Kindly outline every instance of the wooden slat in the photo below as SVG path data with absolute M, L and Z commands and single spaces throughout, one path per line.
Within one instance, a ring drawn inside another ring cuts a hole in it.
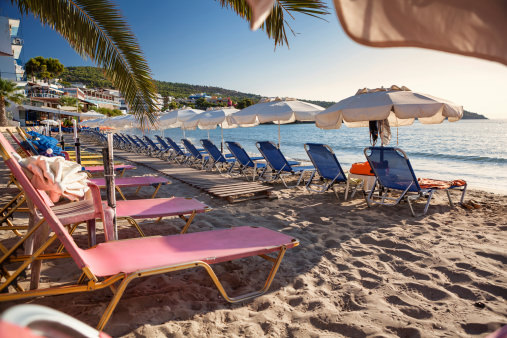
M 231 203 L 235 203 L 248 200 L 263 198 L 271 198 L 271 194 L 272 187 L 266 186 L 258 182 L 244 181 L 239 179 L 220 176 L 216 173 L 204 172 L 196 169 L 183 166 L 173 167 L 168 167 L 170 164 L 159 159 L 117 150 L 116 156 L 135 163 L 144 165 L 160 172 L 166 175 L 202 190 L 214 196 L 227 199 Z

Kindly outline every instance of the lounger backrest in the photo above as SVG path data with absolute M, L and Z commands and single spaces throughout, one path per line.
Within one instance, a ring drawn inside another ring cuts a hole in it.
M 22 146 L 22 145 L 18 138 L 9 130 L 8 131 L 9 133 L 14 142 L 18 145 L 25 156 L 28 157 L 32 155 Z
M 169 147 L 169 146 L 160 136 L 156 135 L 155 136 L 156 140 L 157 139 L 164 149 L 170 148 Z
M 206 151 L 208 152 L 215 162 L 226 162 L 225 158 L 218 148 L 210 140 L 206 139 L 201 139 L 200 141 Z
M 45 202 L 39 193 L 33 186 L 24 173 L 19 163 L 12 156 L 14 150 L 7 141 L 4 136 L 0 132 L 0 149 L 5 162 L 18 182 L 22 187 L 27 198 L 29 198 L 41 213 L 50 227 L 57 235 L 62 244 L 78 265 L 81 268 L 85 266 L 85 260 L 83 256 L 83 251 L 75 243 L 72 238 L 53 212 Z
M 276 145 L 269 141 L 261 141 L 256 143 L 257 147 L 263 156 L 269 164 L 271 168 L 277 171 L 293 171 L 290 165 L 284 156 L 281 152 L 276 146 Z
M 126 134 L 125 136 L 131 141 L 131 144 L 132 142 L 135 146 L 140 147 L 140 143 L 131 136 Z
M 147 136 L 145 136 L 143 137 L 148 144 L 153 148 L 156 150 L 160 150 L 156 144 Z
M 240 164 L 246 167 L 252 167 L 254 164 L 247 152 L 245 151 L 239 143 L 230 141 L 226 141 L 225 143 L 229 150 Z
M 165 137 L 168 142 L 173 149 L 179 155 L 184 155 L 184 153 L 180 147 L 174 140 L 169 137 Z
M 148 146 L 139 136 L 135 135 L 134 136 L 142 146 L 144 148 L 148 148 Z
M 364 150 L 367 159 L 372 169 L 382 186 L 393 189 L 404 190 L 410 186 L 409 191 L 416 192 L 420 190 L 416 177 L 409 160 L 405 153 L 400 148 L 386 147 L 369 147 Z
M 202 156 L 200 152 L 195 147 L 188 139 L 182 139 L 183 144 L 185 147 L 195 158 L 200 159 L 202 158 Z
M 322 144 L 310 143 L 305 144 L 305 149 L 314 166 L 317 170 L 320 176 L 324 178 L 339 181 L 346 181 L 346 177 L 340 164 L 334 153 L 330 147 L 326 145 Z

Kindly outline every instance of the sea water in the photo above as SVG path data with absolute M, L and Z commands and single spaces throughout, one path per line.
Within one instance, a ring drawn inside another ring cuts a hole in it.
M 413 125 L 396 128 L 392 128 L 392 138 L 389 146 L 397 146 L 406 152 L 418 177 L 441 179 L 465 179 L 471 189 L 479 189 L 507 195 L 507 120 L 462 120 L 454 123 L 446 122 L 435 125 L 424 125 L 416 121 Z M 367 128 L 349 128 L 344 126 L 336 130 L 321 130 L 313 124 L 290 124 L 281 126 L 281 149 L 287 158 L 309 163 L 310 161 L 304 149 L 304 143 L 323 143 L 329 145 L 334 151 L 344 170 L 348 170 L 353 162 L 365 162 L 364 148 L 370 146 L 370 136 Z M 278 139 L 278 125 L 266 124 L 254 127 L 229 129 L 223 129 L 224 139 L 238 142 L 252 155 L 259 154 L 254 142 L 268 140 L 276 143 Z M 208 138 L 207 130 L 185 131 L 185 136 L 195 144 L 200 146 L 199 139 Z M 163 130 L 163 134 L 177 140 L 183 139 L 183 131 L 176 128 Z M 209 132 L 209 137 L 219 148 L 221 140 L 221 130 L 218 128 Z M 151 137 L 155 134 L 162 135 L 162 131 L 152 131 L 146 134 Z M 129 130 L 130 133 L 141 135 L 140 130 Z

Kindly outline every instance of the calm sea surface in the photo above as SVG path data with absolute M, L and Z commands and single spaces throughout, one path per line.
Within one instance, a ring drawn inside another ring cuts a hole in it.
M 507 195 L 507 120 L 463 120 L 452 123 L 446 122 L 436 125 L 423 125 L 417 122 L 410 126 L 391 129 L 393 135 L 390 146 L 395 146 L 398 138 L 398 146 L 406 152 L 418 177 L 442 179 L 465 179 L 471 188 L 485 190 Z M 281 125 L 281 149 L 287 158 L 306 162 L 310 162 L 302 145 L 307 142 L 328 144 L 334 151 L 344 170 L 349 170 L 351 163 L 365 161 L 363 149 L 370 145 L 368 128 L 350 128 L 343 126 L 337 130 L 322 130 L 311 124 Z M 225 140 L 238 141 L 250 154 L 258 154 L 255 144 L 256 141 L 267 140 L 277 142 L 278 130 L 276 125 L 262 125 L 257 127 L 229 129 L 223 131 Z M 185 131 L 187 138 L 198 145 L 200 139 L 207 138 L 207 131 L 201 130 Z M 177 140 L 182 139 L 183 133 L 181 129 L 166 129 L 163 134 Z M 219 146 L 221 138 L 219 128 L 210 131 L 210 139 Z M 139 131 L 131 129 L 130 133 L 141 135 Z M 146 135 L 162 134 L 159 130 Z

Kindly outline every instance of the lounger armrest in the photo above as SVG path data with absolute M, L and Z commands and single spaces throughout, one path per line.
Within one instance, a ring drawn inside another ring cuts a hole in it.
M 93 201 L 95 213 L 95 217 L 101 219 L 105 228 L 105 223 L 104 210 L 103 210 L 101 197 L 100 188 L 96 185 L 90 182 L 88 184 L 89 189 L 90 187 L 91 197 Z

